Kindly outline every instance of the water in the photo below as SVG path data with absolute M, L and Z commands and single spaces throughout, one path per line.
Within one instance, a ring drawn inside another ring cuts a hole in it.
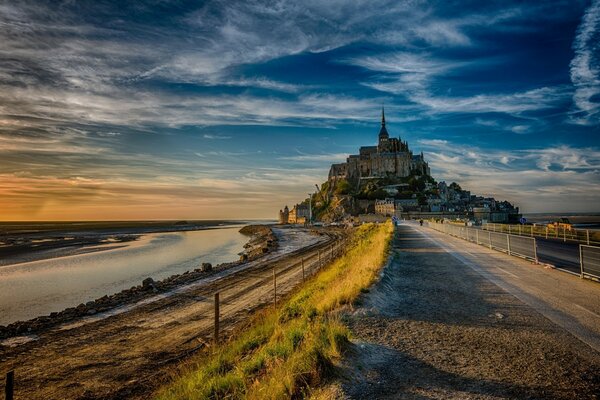
M 0 267 L 0 324 L 5 325 L 18 320 L 24 320 L 62 310 L 140 284 L 143 279 L 150 277 L 156 280 L 197 268 L 203 262 L 209 262 L 214 265 L 237 260 L 248 238 L 238 233 L 239 227 L 226 227 L 226 228 L 181 232 L 147 234 L 121 248 L 91 253 L 11 265 Z

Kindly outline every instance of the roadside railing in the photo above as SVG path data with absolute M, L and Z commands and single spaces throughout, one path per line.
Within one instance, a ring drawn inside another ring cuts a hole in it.
M 585 245 L 579 245 L 580 255 L 581 277 L 590 277 L 600 279 L 600 247 L 591 246 Z
M 588 245 L 600 245 L 600 231 L 569 228 L 565 226 L 543 225 L 499 224 L 491 223 L 482 224 L 482 229 L 494 232 L 504 233 L 521 236 L 538 237 L 549 239 L 561 240 L 564 242 L 575 242 Z
M 489 231 L 451 224 L 444 224 L 433 222 L 428 222 L 429 226 L 438 231 L 481 245 L 516 256 L 531 260 L 538 263 L 536 241 L 534 237 L 527 237 L 503 233 Z

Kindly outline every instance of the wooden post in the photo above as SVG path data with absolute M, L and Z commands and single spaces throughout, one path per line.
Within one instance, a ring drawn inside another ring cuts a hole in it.
M 318 265 L 320 269 L 321 266 L 321 252 L 322 251 L 318 250 Z
M 276 282 L 276 270 L 274 266 L 273 269 L 273 277 L 274 295 L 274 306 L 277 307 L 277 292 L 276 287 L 277 289 Z
M 489 248 L 492 249 L 491 234 L 491 233 L 492 232 L 488 231 L 489 244 Z
M 302 276 L 302 280 L 304 283 L 305 279 L 305 273 L 304 262 L 304 258 L 301 259 Z
M 10 371 L 6 373 L 5 392 L 5 400 L 13 400 L 14 398 L 14 371 Z
M 220 298 L 219 300 L 220 295 L 218 291 L 217 293 L 214 294 L 214 342 L 215 346 L 218 345 L 219 341 L 219 334 L 220 312 Z
M 511 255 L 510 242 L 510 235 L 507 234 L 506 236 L 507 238 L 507 245 L 508 255 Z
M 480 230 L 476 229 L 476 244 L 479 244 L 478 233 L 478 231 Z
M 563 241 L 566 242 L 566 226 L 564 226 L 563 229 Z

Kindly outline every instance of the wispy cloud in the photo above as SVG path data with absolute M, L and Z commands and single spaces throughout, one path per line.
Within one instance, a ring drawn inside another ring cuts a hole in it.
M 209 134 L 205 134 L 202 136 L 206 139 L 217 140 L 227 140 L 232 138 L 231 136 L 219 135 Z
M 591 4 L 583 16 L 581 23 L 578 28 L 573 47 L 575 55 L 570 64 L 570 72 L 571 80 L 575 88 L 573 95 L 573 101 L 577 110 L 572 118 L 573 122 L 581 124 L 596 124 L 600 122 L 600 0 L 593 0 Z
M 565 145 L 538 149 L 524 149 L 516 151 L 508 151 L 484 149 L 473 146 L 455 144 L 444 140 L 420 140 L 419 142 L 425 149 L 425 155 L 430 164 L 433 173 L 439 180 L 457 181 L 465 188 L 470 189 L 473 193 L 487 195 L 509 200 L 520 206 L 522 211 L 531 212 L 574 211 L 572 210 L 595 211 L 597 199 L 600 198 L 600 151 L 595 148 L 576 148 Z

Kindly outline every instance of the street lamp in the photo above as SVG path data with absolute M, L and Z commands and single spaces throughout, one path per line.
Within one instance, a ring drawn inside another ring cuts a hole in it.
M 312 220 L 312 193 L 309 193 L 309 225 L 311 224 Z

